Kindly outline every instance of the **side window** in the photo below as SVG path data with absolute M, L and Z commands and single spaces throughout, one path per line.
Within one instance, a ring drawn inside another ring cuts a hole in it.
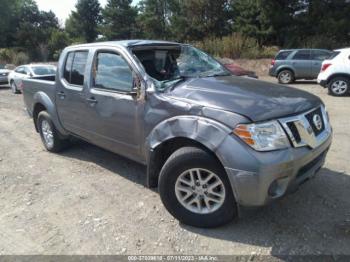
M 25 74 L 24 68 L 22 67 L 18 68 L 14 71 L 17 73 L 21 74 Z
M 310 60 L 310 51 L 308 50 L 301 50 L 299 51 L 294 55 L 293 60 Z
M 88 52 L 75 52 L 71 73 L 71 84 L 81 86 L 83 86 L 84 82 L 84 76 L 85 70 L 88 54 Z
M 312 53 L 312 60 L 317 60 L 322 61 L 328 59 L 330 57 L 331 53 L 325 51 L 319 50 L 313 50 Z
M 288 56 L 293 52 L 291 51 L 283 51 L 279 53 L 278 53 L 275 59 L 276 60 L 286 60 Z
M 64 71 L 64 79 L 69 83 L 71 83 L 71 72 L 72 64 L 74 56 L 74 53 L 72 52 L 70 53 L 69 53 L 66 59 L 66 61 Z
M 132 71 L 127 63 L 122 56 L 116 53 L 106 52 L 99 52 L 97 55 L 94 67 L 94 77 L 93 81 L 94 87 L 106 89 L 116 91 L 128 92 L 132 90 L 133 86 L 133 75 Z
M 30 70 L 28 69 L 30 68 L 24 68 L 24 74 L 29 75 L 31 74 Z
M 64 77 L 68 83 L 73 84 L 71 85 L 83 86 L 84 82 L 84 76 L 88 53 L 87 51 L 79 51 L 75 52 L 72 52 L 68 54 L 65 65 L 64 72 Z

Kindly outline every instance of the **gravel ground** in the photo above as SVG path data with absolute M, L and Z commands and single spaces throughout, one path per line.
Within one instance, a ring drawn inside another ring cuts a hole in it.
M 130 161 L 86 143 L 78 143 L 61 154 L 50 154 L 44 150 L 38 135 L 34 130 L 32 122 L 25 114 L 21 95 L 13 95 L 7 87 L 0 87 L 0 254 L 190 254 L 241 255 L 270 254 L 276 257 L 289 254 L 350 254 L 350 117 L 349 97 L 337 98 L 328 96 L 326 91 L 312 82 L 301 82 L 293 86 L 312 92 L 321 97 L 327 105 L 334 129 L 334 141 L 325 166 L 316 178 L 303 185 L 296 193 L 261 209 L 245 214 L 242 219 L 220 228 L 208 230 L 193 228 L 180 224 L 169 215 L 163 206 L 156 191 L 145 188 L 145 168 Z M 276 81 L 267 77 L 267 81 Z

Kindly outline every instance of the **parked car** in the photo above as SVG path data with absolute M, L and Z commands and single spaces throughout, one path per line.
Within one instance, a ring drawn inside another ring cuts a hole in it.
M 332 138 L 332 131 L 324 104 L 318 97 L 304 91 L 253 79 L 234 76 L 223 66 L 209 55 L 189 45 L 160 41 L 131 40 L 70 46 L 61 53 L 56 80 L 25 79 L 23 93 L 26 107 L 47 150 L 51 152 L 58 152 L 68 145 L 71 137 L 77 137 L 147 166 L 147 186 L 152 187 L 158 186 L 161 199 L 168 211 L 179 220 L 190 225 L 202 227 L 215 227 L 226 223 L 237 217 L 241 206 L 261 206 L 281 197 L 316 175 L 324 163 Z
M 245 76 L 253 78 L 258 78 L 257 74 L 253 71 L 247 70 L 236 64 L 232 63 L 228 64 L 224 64 L 227 69 L 234 75 L 239 76 Z
M 345 49 L 341 49 L 334 51 L 331 57 L 324 61 L 322 65 L 322 68 L 317 80 L 320 85 L 328 89 L 330 94 L 336 96 L 343 96 L 349 94 L 350 90 L 350 47 Z
M 11 71 L 6 68 L 6 65 L 2 64 L 0 64 L 0 85 L 3 85 L 8 83 L 8 76 Z
M 7 79 L 8 83 L 10 86 L 13 93 L 17 93 L 21 92 L 22 86 L 22 81 L 23 79 L 39 77 L 55 75 L 56 73 L 56 67 L 52 65 L 42 64 L 31 64 L 29 65 L 23 65 L 18 67 L 9 74 Z
M 288 50 L 281 50 L 272 61 L 270 66 L 269 75 L 277 78 L 279 83 L 284 84 L 288 84 L 292 83 L 296 80 L 303 79 L 311 80 L 316 79 L 321 69 L 322 62 L 329 57 L 332 53 L 332 51 L 320 49 L 292 49 Z

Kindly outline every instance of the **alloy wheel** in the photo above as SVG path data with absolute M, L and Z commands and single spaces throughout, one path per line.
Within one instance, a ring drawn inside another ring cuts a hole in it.
M 291 82 L 292 78 L 291 74 L 288 72 L 282 72 L 279 77 L 281 82 L 285 84 L 286 84 Z
M 41 124 L 41 129 L 44 140 L 46 144 L 49 148 L 52 148 L 54 144 L 54 139 L 53 132 L 51 126 L 48 121 L 44 119 Z
M 195 169 L 191 169 L 184 172 L 178 177 L 175 186 L 175 191 L 177 199 L 183 207 L 192 212 L 199 214 L 209 214 L 214 212 L 220 208 L 223 204 L 225 200 L 226 194 L 224 184 L 220 177 L 214 173 L 205 169 L 197 168 Z
M 338 80 L 333 83 L 332 82 L 331 88 L 334 93 L 338 95 L 342 95 L 346 93 L 348 89 L 348 83 L 342 80 Z

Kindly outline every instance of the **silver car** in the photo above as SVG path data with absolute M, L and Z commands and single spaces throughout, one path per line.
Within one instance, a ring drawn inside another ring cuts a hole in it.
M 21 92 L 22 84 L 22 80 L 25 79 L 39 77 L 55 75 L 56 73 L 56 67 L 52 65 L 42 64 L 32 64 L 28 65 L 23 65 L 18 67 L 8 75 L 8 82 L 11 88 L 12 92 L 16 94 Z
M 8 76 L 11 71 L 7 69 L 6 70 L 6 66 L 2 64 L 0 64 L 0 85 L 2 85 L 7 84 L 8 80 Z
M 320 49 L 291 49 L 287 50 L 281 50 L 272 61 L 270 66 L 269 75 L 277 78 L 280 84 L 289 84 L 299 79 L 305 79 L 309 80 L 316 79 L 321 70 L 322 62 L 329 57 L 332 53 L 332 51 Z

